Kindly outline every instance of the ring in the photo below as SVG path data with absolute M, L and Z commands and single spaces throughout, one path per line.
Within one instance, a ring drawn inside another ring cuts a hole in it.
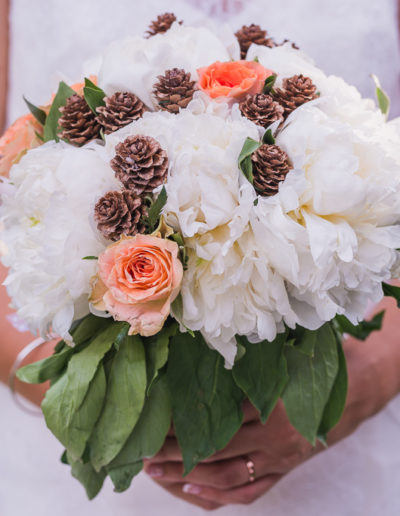
M 251 483 L 255 481 L 255 465 L 253 461 L 248 457 L 244 457 L 245 463 L 248 473 L 248 482 Z

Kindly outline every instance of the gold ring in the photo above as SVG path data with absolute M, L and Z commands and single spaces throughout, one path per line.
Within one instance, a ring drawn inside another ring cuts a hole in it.
M 251 483 L 255 481 L 255 466 L 253 461 L 248 457 L 244 457 L 245 463 L 248 473 L 248 482 Z

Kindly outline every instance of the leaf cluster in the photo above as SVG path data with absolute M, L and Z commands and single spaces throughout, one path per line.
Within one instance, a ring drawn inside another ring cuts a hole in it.
M 108 475 L 118 492 L 125 490 L 142 467 L 144 458 L 153 456 L 161 448 L 172 422 L 183 457 L 184 474 L 188 474 L 197 464 L 225 447 L 240 428 L 243 420 L 242 401 L 247 398 L 259 412 L 261 421 L 266 422 L 279 399 L 283 400 L 291 424 L 314 446 L 318 438 L 325 443 L 327 433 L 337 424 L 345 407 L 347 388 L 346 363 L 341 343 L 342 333 L 347 332 L 362 338 L 380 326 L 382 314 L 357 328 L 341 316 L 313 332 L 299 327 L 280 334 L 271 342 L 250 343 L 245 337 L 237 337 L 238 353 L 232 370 L 225 368 L 223 358 L 217 351 L 210 349 L 199 332 L 180 333 L 176 322 L 170 318 L 161 332 L 152 337 L 128 336 L 128 324 L 89 315 L 71 329 L 75 345 L 72 349 L 61 341 L 51 357 L 21 369 L 17 374 L 23 381 L 38 382 L 52 380 L 42 406 L 48 427 L 66 448 L 63 461 L 70 464 L 72 473 L 85 487 L 90 498 L 96 496 Z M 175 309 L 179 318 L 179 305 Z

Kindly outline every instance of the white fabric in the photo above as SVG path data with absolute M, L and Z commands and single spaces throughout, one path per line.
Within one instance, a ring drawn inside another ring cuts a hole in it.
M 245 23 L 259 23 L 279 40 L 288 37 L 316 59 L 317 64 L 329 72 L 339 74 L 360 88 L 364 95 L 374 95 L 369 75 L 372 71 L 380 76 L 384 88 L 391 94 L 393 102 L 392 115 L 400 114 L 400 91 L 399 82 L 400 60 L 397 43 L 395 0 L 282 0 L 275 2 L 260 0 L 204 0 L 185 2 L 178 0 L 115 1 L 99 0 L 12 0 L 11 23 L 11 69 L 9 107 L 9 122 L 26 111 L 21 99 L 22 92 L 34 103 L 46 102 L 60 77 L 56 71 L 73 80 L 80 80 L 80 63 L 99 52 L 108 41 L 132 33 L 141 33 L 156 14 L 169 10 L 187 21 L 199 20 L 202 15 L 188 4 L 192 3 L 231 22 L 235 30 Z M 294 470 L 267 494 L 250 507 L 233 506 L 218 511 L 217 515 L 332 516 L 398 516 L 400 512 L 400 454 L 398 445 L 400 438 L 400 396 L 381 413 L 363 424 L 352 436 Z M 158 514 L 169 516 L 200 515 L 204 512 L 170 496 L 144 475 L 138 477 L 129 491 L 119 495 L 113 493 L 109 482 L 95 501 L 88 502 L 82 488 L 70 475 L 67 467 L 59 463 L 62 448 L 47 430 L 42 419 L 28 416 L 15 407 L 6 388 L 0 386 L 1 421 L 0 435 L 0 516 L 65 516 L 118 515 L 147 516 Z

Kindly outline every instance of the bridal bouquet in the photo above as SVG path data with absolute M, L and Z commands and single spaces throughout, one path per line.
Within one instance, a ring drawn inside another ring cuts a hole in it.
M 265 422 L 281 397 L 292 425 L 313 444 L 339 421 L 345 404 L 347 380 L 341 341 L 344 332 L 362 339 L 380 326 L 383 314 L 364 322 L 367 306 L 390 294 L 399 300 L 399 289 L 387 283 L 398 274 L 400 239 L 400 139 L 394 124 L 386 121 L 389 101 L 377 83 L 379 109 L 338 77 L 327 76 L 291 42 L 277 44 L 258 25 L 245 26 L 237 32 L 186 26 L 167 13 L 153 22 L 146 36 L 114 41 L 103 54 L 95 75 L 72 88 L 62 81 L 49 106 L 37 107 L 28 102 L 31 114 L 17 121 L 0 141 L 2 179 L 1 238 L 6 250 L 1 260 L 10 269 L 5 284 L 19 316 L 44 338 L 61 337 L 52 357 L 20 369 L 19 378 L 32 384 L 51 380 L 42 407 L 48 427 L 66 448 L 63 459 L 93 498 L 109 475 L 117 491 L 126 490 L 145 459 L 158 453 L 172 424 L 181 449 L 186 474 L 199 462 L 226 446 L 242 424 L 242 401 L 249 399 Z

